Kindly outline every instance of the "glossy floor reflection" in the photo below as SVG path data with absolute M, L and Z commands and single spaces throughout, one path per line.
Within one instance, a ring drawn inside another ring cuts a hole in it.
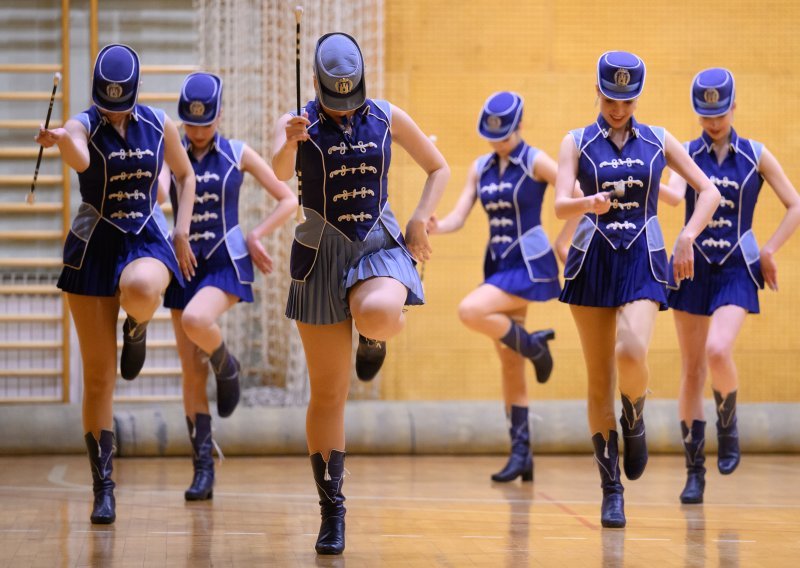
M 119 459 L 115 463 L 117 522 L 110 526 L 92 526 L 89 522 L 91 492 L 88 460 L 83 456 L 0 458 L 0 567 L 145 566 L 193 567 L 258 566 L 475 566 L 498 567 L 535 566 L 579 567 L 654 566 L 704 567 L 797 566 L 800 551 L 800 456 L 745 456 L 737 473 L 727 477 L 709 471 L 705 505 L 681 506 L 677 498 L 683 483 L 683 457 L 653 456 L 642 479 L 625 483 L 628 526 L 622 530 L 601 529 L 599 521 L 600 482 L 590 456 L 537 456 L 534 483 L 491 484 L 488 476 L 505 462 L 502 457 L 349 457 L 344 490 L 347 500 L 347 549 L 343 557 L 317 557 L 313 549 L 319 517 L 308 458 L 228 458 L 220 468 L 213 502 L 185 503 L 182 494 L 191 477 L 189 458 Z

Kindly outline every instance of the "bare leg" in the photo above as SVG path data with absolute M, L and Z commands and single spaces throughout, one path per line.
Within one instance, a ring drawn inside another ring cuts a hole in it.
M 172 322 L 183 373 L 183 399 L 185 414 L 194 424 L 196 413 L 209 414 L 208 396 L 206 390 L 206 385 L 208 374 L 208 359 L 198 347 L 189 339 L 184 330 L 181 321 L 184 311 L 180 310 L 171 309 Z
M 704 421 L 703 402 L 703 391 L 708 369 L 705 350 L 708 334 L 710 321 L 710 317 L 691 314 L 683 311 L 673 310 L 675 325 L 682 358 L 680 391 L 679 396 L 679 417 L 689 427 L 694 420 Z
M 332 449 L 344 451 L 345 447 L 344 424 L 344 410 L 349 390 L 351 367 L 352 323 L 350 319 L 331 325 L 311 325 L 298 322 L 297 326 L 300 334 L 307 360 L 310 380 L 310 399 L 307 412 L 306 425 L 308 450 L 310 455 L 320 452 L 326 461 Z
M 527 300 L 507 293 L 494 286 L 485 284 L 480 286 L 465 297 L 459 305 L 459 316 L 462 322 L 469 328 L 493 339 L 499 339 L 507 333 L 510 325 L 508 312 L 515 312 L 528 306 Z
M 716 310 L 711 318 L 706 347 L 706 352 L 714 389 L 724 397 L 731 392 L 738 390 L 738 374 L 733 358 L 733 347 L 743 324 L 747 313 L 742 307 L 727 305 Z
M 204 352 L 210 355 L 222 344 L 223 339 L 217 321 L 220 316 L 238 302 L 238 298 L 217 288 L 208 286 L 201 288 L 187 305 L 182 315 L 182 327 L 187 337 Z
M 348 299 L 351 312 L 357 329 L 363 336 L 376 340 L 385 341 L 398 334 L 405 327 L 405 316 L 403 310 L 407 294 L 407 289 L 403 284 L 393 278 L 383 277 L 376 277 L 360 282 L 351 288 Z
M 607 441 L 608 432 L 616 430 L 616 423 L 614 412 L 615 360 L 614 361 L 617 314 L 617 308 L 600 308 L 570 305 L 570 308 L 579 333 L 588 376 L 588 420 L 591 434 L 601 433 Z
M 153 258 L 146 257 L 137 259 L 128 264 L 121 273 L 119 284 L 119 303 L 124 311 L 138 322 L 143 323 L 149 321 L 154 313 L 161 303 L 161 298 L 170 280 L 170 272 L 162 262 Z
M 77 330 L 83 366 L 84 381 L 83 402 L 83 424 L 84 432 L 91 432 L 99 440 L 101 430 L 113 431 L 113 395 L 116 376 L 116 332 L 119 304 L 117 298 L 67 294 L 68 305 Z
M 512 406 L 528 407 L 529 402 L 527 394 L 527 387 L 525 377 L 525 370 L 526 358 L 496 340 L 494 345 L 501 362 L 502 384 L 503 397 L 507 414 Z M 507 312 L 505 315 L 520 324 L 524 324 L 527 308 L 523 307 L 516 310 Z
M 658 308 L 657 304 L 649 300 L 640 300 L 624 305 L 619 309 L 617 319 L 617 336 L 615 350 L 617 364 L 619 371 L 619 382 L 620 392 L 634 402 L 646 394 L 649 377 L 649 371 L 646 358 Z

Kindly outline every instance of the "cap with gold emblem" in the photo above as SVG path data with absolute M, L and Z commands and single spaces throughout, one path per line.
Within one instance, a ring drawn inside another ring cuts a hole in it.
M 92 87 L 92 100 L 97 107 L 108 112 L 127 112 L 132 110 L 136 102 L 139 86 L 140 63 L 137 53 L 127 45 L 119 44 L 111 44 L 106 46 L 99 52 L 94 65 Z
M 365 87 L 363 57 L 359 47 L 354 38 L 344 33 L 331 33 L 322 36 L 317 43 L 315 57 L 315 73 L 319 98 L 323 106 L 329 109 L 337 111 L 348 111 L 353 110 L 363 105 L 366 99 L 366 91 Z
M 691 97 L 694 110 L 698 115 L 709 117 L 723 116 L 729 112 L 735 100 L 735 81 L 731 72 L 723 68 L 710 68 L 699 72 L 694 78 L 691 89 Z
M 484 138 L 490 141 L 502 140 L 510 136 L 516 129 L 521 119 L 523 111 L 523 100 L 521 96 L 513 92 L 504 91 L 494 93 L 486 100 L 479 119 L 478 132 Z
M 641 94 L 645 80 L 645 64 L 637 55 L 622 51 L 609 51 L 600 56 L 597 67 L 597 84 L 602 94 L 609 99 L 620 100 L 630 100 L 636 98 Z
M 182 86 L 178 104 L 178 115 L 185 124 L 200 126 L 210 125 L 219 115 L 222 101 L 222 81 L 220 77 L 211 73 L 197 72 L 187 76 Z

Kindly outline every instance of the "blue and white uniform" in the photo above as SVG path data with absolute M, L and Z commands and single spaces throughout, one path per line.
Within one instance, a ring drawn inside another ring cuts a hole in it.
M 632 117 L 629 137 L 621 150 L 608 138 L 612 130 L 601 114 L 593 125 L 570 131 L 580 155 L 577 179 L 585 195 L 622 188 L 626 191 L 622 198 L 612 197 L 610 210 L 604 214 L 585 214 L 576 230 L 564 270 L 565 284 L 560 300 L 570 304 L 598 307 L 618 307 L 637 300 L 648 299 L 657 302 L 662 309 L 666 309 L 667 259 L 662 232 L 656 215 L 661 174 L 666 165 L 664 129 L 639 123 Z
M 188 153 L 196 178 L 195 200 L 190 227 L 189 241 L 198 263 L 194 277 L 183 288 L 173 283 L 169 286 L 165 295 L 165 306 L 174 309 L 184 309 L 193 296 L 203 287 L 212 286 L 248 302 L 253 302 L 252 284 L 254 280 L 253 266 L 238 219 L 239 194 L 244 175 L 240 165 L 245 144 L 237 140 L 229 140 L 217 134 L 204 157 L 199 161 L 194 158 L 188 138 L 184 138 L 184 146 Z M 176 216 L 178 211 L 178 201 L 173 178 L 170 196 Z
M 423 304 L 422 287 L 411 256 L 406 248 L 400 228 L 389 206 L 387 180 L 391 157 L 391 108 L 388 102 L 368 99 L 354 112 L 346 131 L 322 111 L 317 99 L 307 104 L 309 140 L 299 146 L 298 157 L 302 166 L 303 203 L 306 221 L 297 227 L 291 253 L 290 270 L 292 279 L 286 311 L 287 317 L 311 324 L 332 324 L 350 318 L 347 296 L 349 289 L 358 282 L 374 277 L 391 277 L 401 282 L 408 290 L 406 305 Z
M 751 313 L 759 313 L 758 291 L 764 284 L 760 263 L 760 250 L 752 230 L 753 213 L 764 180 L 758 170 L 763 147 L 761 143 L 739 137 L 732 128 L 728 153 L 720 164 L 713 148 L 711 139 L 704 131 L 701 137 L 685 144 L 689 155 L 715 185 L 721 194 L 721 201 L 710 222 L 697 237 L 694 244 L 695 258 L 695 274 L 693 280 L 682 280 L 678 288 L 672 282 L 669 297 L 669 307 L 694 314 L 711 316 L 719 307 L 726 305 L 740 306 Z M 686 223 L 694 212 L 697 194 L 687 183 L 686 200 Z
M 509 155 L 509 163 L 501 176 L 499 170 L 499 162 L 495 153 L 484 155 L 477 162 L 478 174 L 477 195 L 489 219 L 490 235 L 484 262 L 484 283 L 492 285 L 508 293 L 533 301 L 545 301 L 559 296 L 560 288 L 556 258 L 541 223 L 541 209 L 543 197 L 548 184 L 534 179 L 534 162 L 539 150 L 521 141 Z
M 65 241 L 63 258 L 64 266 L 57 286 L 68 293 L 98 296 L 112 296 L 116 295 L 120 275 L 125 266 L 137 258 L 150 257 L 159 260 L 173 273 L 175 282 L 182 286 L 183 280 L 169 235 L 169 228 L 157 201 L 157 179 L 163 162 L 165 113 L 161 110 L 138 104 L 133 107 L 124 139 L 114 127 L 94 106 L 74 117 L 88 131 L 89 167 L 78 175 L 82 202 Z

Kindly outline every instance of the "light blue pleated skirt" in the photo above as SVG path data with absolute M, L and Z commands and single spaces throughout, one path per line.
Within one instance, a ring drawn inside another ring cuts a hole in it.
M 351 317 L 348 299 L 349 290 L 359 282 L 375 277 L 390 277 L 400 282 L 408 289 L 405 305 L 420 305 L 424 303 L 422 284 L 413 262 L 409 255 L 391 236 L 382 223 L 378 222 L 363 241 L 350 241 L 340 232 L 330 225 L 324 226 L 313 268 L 304 281 L 292 280 L 285 313 L 288 318 L 309 324 L 324 325 L 338 323 Z

